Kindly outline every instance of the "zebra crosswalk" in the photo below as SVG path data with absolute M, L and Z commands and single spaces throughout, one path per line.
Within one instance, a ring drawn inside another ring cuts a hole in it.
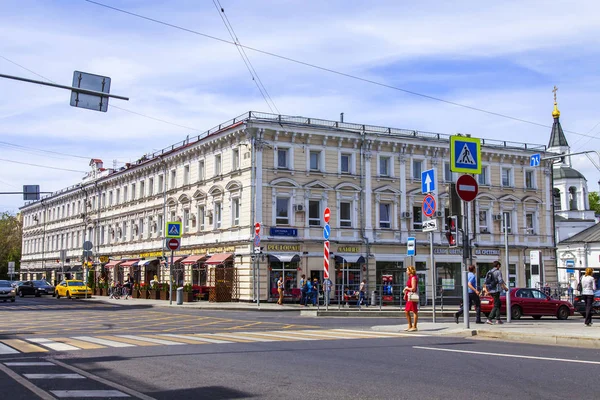
M 60 337 L 42 337 L 11 339 L 0 339 L 0 355 L 7 354 L 57 352 L 62 352 L 111 348 L 126 348 L 150 346 L 174 346 L 190 344 L 221 344 L 282 342 L 328 340 L 371 339 L 381 339 L 409 337 L 423 337 L 428 335 L 413 333 L 401 333 L 346 329 L 310 329 L 306 330 L 243 331 L 211 333 L 197 333 L 179 334 L 163 333 L 134 335 L 130 334 L 123 334 L 88 336 Z

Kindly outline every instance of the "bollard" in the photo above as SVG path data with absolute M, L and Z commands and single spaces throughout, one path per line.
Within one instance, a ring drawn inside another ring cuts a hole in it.
M 376 291 L 372 291 L 371 294 L 371 306 L 376 306 Z
M 178 305 L 182 305 L 183 303 L 183 287 L 178 287 L 176 291 L 176 304 Z

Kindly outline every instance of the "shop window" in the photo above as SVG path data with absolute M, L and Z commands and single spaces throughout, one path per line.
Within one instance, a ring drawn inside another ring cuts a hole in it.
M 322 203 L 318 200 L 309 200 L 309 226 L 320 226 L 321 224 L 321 216 L 320 203 Z
M 437 281 L 437 287 L 438 295 L 442 290 L 444 297 L 462 297 L 461 268 L 461 263 L 436 263 Z
M 292 289 L 296 295 L 299 290 L 298 285 L 298 279 L 299 273 L 298 269 L 299 265 L 298 262 L 291 262 L 269 261 L 269 297 L 274 298 L 278 298 L 277 286 L 277 282 L 280 276 L 283 276 L 284 290 L 285 295 L 292 295 Z

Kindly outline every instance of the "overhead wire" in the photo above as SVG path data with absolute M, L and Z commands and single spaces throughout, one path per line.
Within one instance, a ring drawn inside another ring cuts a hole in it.
M 112 6 L 93 0 L 82 0 L 89 3 L 125 14 L 190 33 L 227 44 L 239 46 L 245 49 L 276 58 L 306 66 L 315 69 L 371 84 L 428 99 L 459 107 L 503 118 L 525 123 L 536 126 L 547 128 L 551 128 L 551 125 L 544 124 L 476 107 L 401 88 L 381 82 L 332 69 L 278 54 L 246 45 L 237 44 L 226 39 L 221 38 L 163 21 Z M 574 131 L 564 130 L 567 132 L 596 139 L 598 137 L 583 134 Z
M 219 0 L 213 0 L 213 3 L 232 39 L 235 43 L 237 49 L 252 77 L 252 78 L 272 113 L 274 108 L 277 114 L 281 114 L 275 103 L 269 94 L 253 65 L 241 44 L 241 43 Z M 272 108 L 268 101 L 269 99 L 273 106 Z
M 81 173 L 87 173 L 86 171 L 69 169 L 49 166 L 23 162 L 11 160 L 0 158 L 0 161 L 8 162 L 13 163 L 30 166 L 46 168 L 47 169 L 59 170 L 63 171 Z

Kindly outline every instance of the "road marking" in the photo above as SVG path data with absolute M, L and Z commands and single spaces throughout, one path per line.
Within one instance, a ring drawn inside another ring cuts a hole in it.
M 196 336 L 209 343 L 221 344 L 232 343 L 237 342 L 233 340 L 216 339 L 218 338 L 213 339 L 213 338 L 206 337 L 206 335 L 198 334 L 194 334 L 194 336 Z
M 513 358 L 531 359 L 535 360 L 554 361 L 573 363 L 600 365 L 600 361 L 595 361 L 579 360 L 556 358 L 547 357 L 531 356 L 512 354 L 496 353 L 473 351 L 462 350 L 452 349 L 445 349 L 432 347 L 412 346 L 416 349 L 451 352 L 470 354 Z
M 117 397 L 119 398 L 132 397 L 127 394 L 117 390 L 51 390 L 50 392 L 56 396 L 60 398 L 80 398 L 97 397 L 113 398 Z
M 130 345 L 133 346 L 141 346 L 139 347 L 148 346 L 158 346 L 158 344 L 145 341 L 136 340 L 123 337 L 121 337 L 114 335 L 116 336 L 100 336 L 98 337 L 102 339 Z
M 48 350 L 39 346 L 34 345 L 25 341 L 18 339 L 8 339 L 1 341 L 6 344 L 23 353 L 42 352 L 47 352 Z
M 104 339 L 87 336 L 81 336 L 77 337 L 73 338 L 76 339 L 103 345 L 110 347 L 134 347 L 133 345 L 125 343 L 118 342 L 111 340 L 106 340 Z
M 375 335 L 380 337 L 385 336 L 401 337 L 416 336 L 422 337 L 429 336 L 424 334 L 404 333 L 387 332 L 371 331 L 349 330 L 350 329 L 334 329 L 334 331 L 338 331 L 352 333 L 359 333 L 364 334 Z
M 58 351 L 64 351 L 79 350 L 79 348 L 64 343 L 56 342 L 55 341 L 44 338 L 28 338 L 30 339 L 25 339 L 27 340 L 34 343 L 40 344 L 51 349 Z
M 72 346 L 79 347 L 77 348 L 89 350 L 90 349 L 103 349 L 107 347 L 105 346 L 104 346 L 83 341 L 71 338 L 53 338 L 54 340 L 59 342 L 63 342 Z
M 210 339 L 193 335 L 189 335 L 169 334 L 161 334 L 158 336 L 163 336 L 182 339 L 188 339 L 194 341 L 201 342 L 203 343 L 201 344 L 212 343 L 218 344 L 229 343 L 233 343 L 232 341 L 218 340 L 214 339 Z
M 2 343 L 0 343 L 0 354 L 14 354 L 19 353 L 18 351 Z
M 310 338 L 298 336 L 290 336 L 290 333 L 293 333 L 288 331 L 289 332 L 284 332 L 280 333 L 276 332 L 271 333 L 257 332 L 239 332 L 242 334 L 259 335 L 263 336 L 274 337 L 286 340 L 295 341 L 306 341 L 319 340 L 316 338 Z
M 187 344 L 207 344 L 207 342 L 203 342 L 201 339 L 197 338 L 189 337 L 190 336 L 171 334 L 173 335 L 165 334 L 157 335 L 158 336 L 162 336 L 176 342 L 179 342 Z
M 231 334 L 227 333 L 218 333 L 220 334 L 214 336 L 228 338 L 234 340 L 242 341 L 247 342 L 271 342 L 276 341 L 273 339 L 256 338 L 252 337 L 246 337 L 242 335 Z
M 55 400 L 55 398 L 45 391 L 41 389 L 22 377 L 22 376 L 8 368 L 4 365 L 0 364 L 0 370 L 17 382 L 28 389 L 34 393 L 43 400 Z
M 24 377 L 31 380 L 32 379 L 85 379 L 85 377 L 79 374 L 75 373 L 50 373 L 48 374 L 23 374 Z
M 151 337 L 142 336 L 130 335 L 115 335 L 118 337 L 125 338 L 133 340 L 139 340 L 141 341 L 153 343 L 165 345 L 182 345 L 183 343 L 176 342 L 153 338 Z
M 7 366 L 53 366 L 57 364 L 55 364 L 51 362 L 4 362 L 3 364 Z

